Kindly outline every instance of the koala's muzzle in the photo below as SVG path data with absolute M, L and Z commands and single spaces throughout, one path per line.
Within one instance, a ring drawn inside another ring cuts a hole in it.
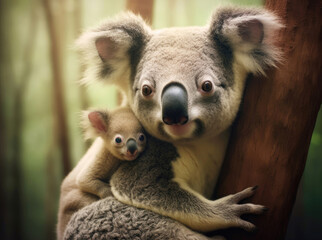
M 162 107 L 162 118 L 164 123 L 168 125 L 183 125 L 188 122 L 188 98 L 186 89 L 180 84 L 176 83 L 173 83 L 166 86 L 163 91 L 161 99 Z
M 131 154 L 135 154 L 137 151 L 138 150 L 136 141 L 133 139 L 129 139 L 126 144 L 127 148 L 127 151 Z

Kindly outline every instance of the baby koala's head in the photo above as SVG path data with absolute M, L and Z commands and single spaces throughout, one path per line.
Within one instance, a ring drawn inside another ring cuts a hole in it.
M 111 111 L 100 110 L 84 111 L 82 117 L 83 128 L 85 132 L 85 138 L 89 139 L 92 138 L 100 137 L 104 140 L 106 148 L 117 158 L 121 160 L 126 160 L 130 161 L 136 159 L 141 152 L 145 149 L 146 143 L 146 137 L 142 126 L 130 108 L 126 107 L 121 107 Z

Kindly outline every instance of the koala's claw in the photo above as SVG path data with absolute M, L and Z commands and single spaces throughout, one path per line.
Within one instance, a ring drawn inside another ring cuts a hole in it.
M 232 195 L 229 195 L 230 199 L 232 203 L 237 203 L 241 201 L 254 195 L 255 192 L 258 187 L 259 186 L 253 186 L 255 187 L 250 187 L 245 189 L 242 191 Z

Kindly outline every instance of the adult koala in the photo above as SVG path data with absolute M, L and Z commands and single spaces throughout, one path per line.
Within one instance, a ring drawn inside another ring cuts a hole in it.
M 208 200 L 214 188 L 224 156 L 229 136 L 229 129 L 236 116 L 241 100 L 246 78 L 251 73 L 255 74 L 263 73 L 266 68 L 274 66 L 278 59 L 278 53 L 272 43 L 272 36 L 281 26 L 275 16 L 262 9 L 222 8 L 214 13 L 208 26 L 202 27 L 172 28 L 152 31 L 140 17 L 127 13 L 106 21 L 83 35 L 78 41 L 78 46 L 83 54 L 86 69 L 84 81 L 88 82 L 95 79 L 118 85 L 128 99 L 128 103 L 149 134 L 147 149 L 137 161 L 122 164 L 111 179 L 112 192 L 117 201 L 113 198 L 108 198 L 91 205 L 75 214 L 69 224 L 65 233 L 66 238 L 88 237 L 156 239 L 158 235 L 161 239 L 200 239 L 205 237 L 190 230 L 207 231 L 230 227 L 241 227 L 247 230 L 252 230 L 254 225 L 239 218 L 242 213 L 261 213 L 265 208 L 259 205 L 249 204 L 236 204 L 241 200 L 252 195 L 255 188 L 248 188 L 241 192 L 215 201 Z

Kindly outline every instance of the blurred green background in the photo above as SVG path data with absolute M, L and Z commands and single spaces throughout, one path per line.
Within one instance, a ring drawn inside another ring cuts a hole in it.
M 83 29 L 96 24 L 102 19 L 116 14 L 126 9 L 126 0 L 10 0 L 0 0 L 1 35 L 0 40 L 0 146 L 1 150 L 0 169 L 0 221 L 0 239 L 54 239 L 60 183 L 64 174 L 62 159 L 69 159 L 74 166 L 84 153 L 88 145 L 83 141 L 79 125 L 79 114 L 81 110 L 90 107 L 116 107 L 117 95 L 115 88 L 97 84 L 91 85 L 86 88 L 80 87 L 77 82 L 80 78 L 82 69 L 72 48 L 75 39 Z M 322 115 L 320 111 L 312 138 L 308 159 L 288 231 L 287 239 L 321 239 L 322 213 L 322 160 Z M 232 0 L 228 1 L 202 0 L 154 0 L 152 27 L 159 28 L 172 26 L 203 25 L 207 22 L 212 11 L 216 6 L 225 4 L 252 5 L 258 6 L 263 3 L 258 0 Z M 59 129 L 62 125 L 65 129 L 63 137 L 68 143 L 62 145 Z M 62 100 L 61 105 L 57 104 L 57 93 Z M 59 118 L 61 112 L 65 112 L 64 118 Z M 61 80 L 61 86 L 57 85 L 57 78 Z

